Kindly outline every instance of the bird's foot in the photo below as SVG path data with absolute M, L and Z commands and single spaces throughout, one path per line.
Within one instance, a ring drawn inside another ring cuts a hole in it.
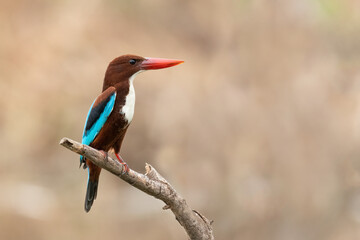
M 100 151 L 106 160 L 108 157 L 108 152 L 101 150 Z
M 119 154 L 115 153 L 115 154 L 117 158 L 121 165 L 122 164 L 124 168 L 124 173 L 128 173 L 129 172 L 129 168 L 127 164 L 121 157 Z

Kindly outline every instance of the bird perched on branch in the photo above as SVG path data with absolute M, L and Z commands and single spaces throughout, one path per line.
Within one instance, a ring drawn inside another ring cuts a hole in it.
M 102 151 L 106 155 L 109 150 L 114 150 L 116 156 L 120 163 L 124 165 L 126 172 L 128 171 L 128 167 L 119 154 L 122 142 L 128 127 L 132 120 L 134 112 L 135 100 L 135 93 L 133 83 L 135 76 L 139 73 L 147 70 L 160 69 L 177 65 L 184 62 L 180 60 L 153 58 L 146 58 L 134 55 L 123 55 L 111 61 L 105 74 L 102 93 L 97 97 L 91 106 L 87 116 L 83 133 L 82 143 Z M 82 156 L 80 158 L 80 166 L 83 165 L 84 169 L 88 167 L 88 175 L 87 190 L 85 200 L 85 211 L 89 212 L 97 193 L 98 184 L 101 168 L 97 166 Z

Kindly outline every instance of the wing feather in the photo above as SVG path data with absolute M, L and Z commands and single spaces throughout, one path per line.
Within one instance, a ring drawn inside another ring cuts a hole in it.
M 104 125 L 112 111 L 114 107 L 115 103 L 116 96 L 116 92 L 114 87 L 110 87 L 105 90 L 102 94 L 98 96 L 92 104 L 88 113 L 85 124 L 83 133 L 82 142 L 83 144 L 90 145 L 94 140 Z M 84 163 L 83 155 L 80 158 L 80 164 Z

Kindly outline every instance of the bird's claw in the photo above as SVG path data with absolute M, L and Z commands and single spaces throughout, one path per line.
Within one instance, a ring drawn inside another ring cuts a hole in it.
M 104 157 L 104 159 L 107 159 L 108 157 L 108 152 L 106 152 L 102 150 L 100 150 L 100 151 Z
M 117 158 L 120 163 L 121 165 L 122 163 L 123 169 L 122 174 L 128 173 L 129 172 L 129 168 L 127 164 L 121 157 L 122 156 L 119 156 L 116 152 L 115 154 Z
M 123 169 L 122 174 L 128 173 L 129 172 L 129 168 L 127 164 L 128 163 L 123 162 L 125 163 L 120 163 L 123 165 Z

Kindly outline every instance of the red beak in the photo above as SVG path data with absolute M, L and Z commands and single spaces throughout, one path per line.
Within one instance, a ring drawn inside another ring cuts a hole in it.
M 179 60 L 168 59 L 156 58 L 145 58 L 145 59 L 141 64 L 141 69 L 146 70 L 150 70 L 166 68 L 171 67 L 182 63 L 185 61 Z

